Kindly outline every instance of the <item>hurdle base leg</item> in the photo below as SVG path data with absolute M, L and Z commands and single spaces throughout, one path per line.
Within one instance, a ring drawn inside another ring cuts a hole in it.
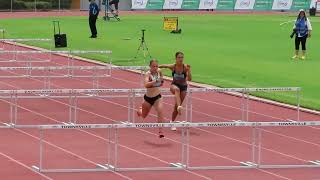
M 179 163 L 170 163 L 170 167 L 182 168 L 186 168 L 186 165 L 183 164 L 178 162 Z
M 32 168 L 34 171 L 40 172 L 40 168 L 37 166 L 33 165 Z
M 320 165 L 320 160 L 313 160 L 309 161 L 311 164 L 316 165 Z
M 244 162 L 240 162 L 241 165 L 246 166 L 253 167 L 257 167 L 258 165 L 252 162 L 248 161 Z

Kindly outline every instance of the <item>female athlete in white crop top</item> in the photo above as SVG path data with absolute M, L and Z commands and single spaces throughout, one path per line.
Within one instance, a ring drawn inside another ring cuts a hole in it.
M 160 92 L 160 87 L 162 86 L 163 82 L 163 76 L 161 71 L 162 70 L 158 68 L 158 62 L 155 60 L 151 60 L 149 66 L 150 66 L 150 70 L 145 74 L 144 82 L 144 86 L 147 88 L 147 92 L 144 96 L 144 100 L 141 107 L 139 109 L 137 113 L 139 117 L 140 115 L 143 119 L 147 117 L 148 114 L 152 107 L 153 106 L 157 112 L 158 119 L 158 123 L 162 123 L 163 121 L 163 111 L 162 98 Z M 164 137 L 162 130 L 162 128 L 159 128 L 159 137 L 162 138 Z

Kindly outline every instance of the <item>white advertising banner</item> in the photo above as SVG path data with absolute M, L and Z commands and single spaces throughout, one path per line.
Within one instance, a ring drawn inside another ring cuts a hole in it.
M 235 9 L 242 10 L 250 10 L 254 8 L 255 0 L 237 0 L 235 5 Z
M 292 0 L 274 0 L 272 8 L 272 10 L 290 10 L 292 4 Z
M 218 1 L 219 0 L 200 0 L 199 9 L 216 9 Z
M 148 0 L 132 0 L 132 9 L 145 9 L 148 2 Z
M 320 0 L 311 0 L 310 7 L 310 8 L 314 7 L 317 8 L 317 11 L 320 11 Z M 317 2 L 318 2 L 318 3 L 317 4 Z
M 163 9 L 181 9 L 182 4 L 183 0 L 165 0 L 163 7 Z

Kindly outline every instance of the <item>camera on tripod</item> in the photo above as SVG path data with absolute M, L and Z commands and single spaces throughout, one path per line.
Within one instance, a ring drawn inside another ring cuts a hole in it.
M 293 31 L 290 36 L 290 38 L 293 38 L 294 34 L 295 35 L 297 31 L 296 29 L 293 29 Z
M 144 32 L 147 31 L 145 29 L 141 29 L 142 33 L 142 37 L 138 40 L 141 40 L 143 44 L 145 38 L 144 34 L 145 36 Z
M 145 41 L 145 33 L 146 29 L 141 29 L 142 35 L 140 39 L 138 40 L 140 40 L 140 44 L 138 48 L 135 56 L 134 59 L 136 59 L 139 52 L 141 50 L 143 51 L 144 59 L 144 63 L 147 56 L 150 58 L 151 58 L 151 54 L 150 54 L 149 50 Z

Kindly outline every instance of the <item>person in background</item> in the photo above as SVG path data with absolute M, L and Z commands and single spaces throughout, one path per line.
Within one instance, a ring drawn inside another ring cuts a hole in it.
M 90 38 L 97 38 L 97 34 L 96 21 L 98 17 L 99 13 L 99 8 L 95 1 L 96 0 L 89 0 L 90 3 L 89 8 L 89 24 L 91 32 L 91 34 Z
M 110 8 L 113 12 L 113 8 L 112 10 L 111 6 L 114 5 L 115 11 L 115 16 L 118 16 L 118 10 L 119 4 L 119 0 L 110 0 L 109 3 Z
M 299 47 L 301 43 L 302 49 L 302 53 L 300 58 L 303 60 L 305 59 L 306 44 L 307 38 L 310 38 L 311 36 L 312 27 L 310 21 L 306 16 L 306 14 L 304 10 L 302 9 L 300 9 L 298 16 L 295 22 L 293 29 L 296 35 L 295 38 L 295 53 L 293 57 L 291 58 L 296 59 L 299 57 Z

